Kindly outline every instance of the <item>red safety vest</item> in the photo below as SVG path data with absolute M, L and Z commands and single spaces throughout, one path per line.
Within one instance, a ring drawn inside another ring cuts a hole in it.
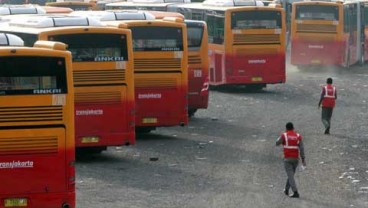
M 324 97 L 322 101 L 322 107 L 331 107 L 331 108 L 335 107 L 336 92 L 336 88 L 330 84 L 326 84 L 328 85 L 324 86 Z
M 299 157 L 299 144 L 302 139 L 302 137 L 297 133 L 293 131 L 288 131 L 282 134 L 282 138 L 283 142 L 282 142 L 284 150 L 284 157 L 287 158 L 294 158 L 298 159 Z

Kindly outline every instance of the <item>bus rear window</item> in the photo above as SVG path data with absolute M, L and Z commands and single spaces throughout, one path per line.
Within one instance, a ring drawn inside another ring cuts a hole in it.
M 282 27 L 282 17 L 281 12 L 277 11 L 276 11 L 257 10 L 259 11 L 247 11 L 233 12 L 232 14 L 231 23 L 232 29 L 281 29 Z
M 71 51 L 73 58 L 73 62 L 103 62 L 120 61 L 124 61 L 128 60 L 128 56 L 126 35 L 118 34 L 112 34 L 91 33 L 87 34 L 67 34 L 50 36 L 49 40 L 62 42 L 68 44 L 68 50 Z
M 339 20 L 339 16 L 338 7 L 336 6 L 331 6 L 311 5 L 300 5 L 296 7 L 296 19 L 301 20 L 326 20 L 335 21 Z
M 188 33 L 187 31 L 188 46 L 189 50 L 192 50 L 200 47 L 202 39 L 203 33 L 203 27 L 192 27 L 188 26 L 187 29 Z
M 133 42 L 133 50 L 136 51 L 183 51 L 183 36 L 181 28 L 173 27 L 155 27 L 145 26 L 143 27 L 135 27 L 129 28 L 132 30 Z
M 65 59 L 58 57 L 48 57 L 26 56 L 4 56 L 0 58 L 0 96 L 5 95 L 18 95 L 41 94 L 63 94 L 67 93 L 67 85 Z

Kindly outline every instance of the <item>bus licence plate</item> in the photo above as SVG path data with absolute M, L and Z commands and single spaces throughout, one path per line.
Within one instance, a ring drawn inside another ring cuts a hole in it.
M 311 60 L 311 64 L 320 64 L 322 62 L 319 60 Z
M 147 124 L 152 123 L 157 123 L 157 118 L 143 118 L 143 123 Z
M 261 77 L 252 77 L 252 79 L 250 79 L 254 82 L 261 81 L 264 79 Z
M 26 207 L 28 205 L 27 200 L 26 198 L 8 198 L 10 199 L 5 199 L 4 202 L 4 207 Z
M 99 141 L 99 137 L 95 137 L 91 136 L 93 137 L 83 137 L 81 141 L 83 143 L 98 143 Z

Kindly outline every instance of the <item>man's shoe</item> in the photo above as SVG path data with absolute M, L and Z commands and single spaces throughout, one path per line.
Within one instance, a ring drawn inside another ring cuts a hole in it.
M 298 192 L 294 192 L 293 195 L 292 195 L 289 197 L 295 198 L 299 198 L 299 193 Z
M 327 128 L 324 133 L 325 134 L 330 134 L 329 130 L 331 129 L 329 128 Z
M 289 190 L 285 189 L 284 190 L 284 194 L 288 196 L 289 196 Z

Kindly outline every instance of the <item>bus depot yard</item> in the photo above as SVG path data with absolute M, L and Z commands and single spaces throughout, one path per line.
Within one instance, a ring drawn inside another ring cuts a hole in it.
M 368 130 L 366 123 L 368 117 L 367 108 L 368 94 L 367 67 L 337 68 L 318 67 L 306 70 L 299 70 L 287 64 L 287 83 L 280 85 L 272 85 L 259 92 L 250 92 L 241 87 L 210 91 L 209 106 L 207 110 L 199 110 L 186 127 L 160 128 L 150 134 L 138 135 L 135 146 L 111 148 L 99 155 L 77 159 L 76 166 L 77 207 L 142 207 L 167 208 L 180 207 L 197 208 L 253 207 L 271 208 L 294 207 L 337 208 L 356 207 L 363 208 L 368 206 L 368 164 L 367 160 L 368 148 L 367 140 Z M 282 147 L 275 147 L 276 138 L 283 132 L 285 125 L 289 121 L 293 122 L 297 131 L 303 135 L 306 154 L 307 168 L 303 171 L 298 170 L 296 174 L 297 184 L 301 195 L 301 199 L 292 199 L 282 194 L 286 178 L 282 161 Z M 326 77 L 332 77 L 338 89 L 338 98 L 332 121 L 331 135 L 323 135 L 324 128 L 320 120 L 320 112 L 317 108 L 321 87 L 325 83 Z M 157 157 L 157 161 L 149 160 Z
M 70 208 L 75 207 L 232 207 L 368 207 L 367 116 L 367 80 L 368 39 L 365 34 L 368 4 L 364 1 L 328 2 L 311 1 L 299 2 L 267 2 L 244 0 L 208 0 L 201 3 L 134 0 L 127 2 L 76 0 L 70 1 L 61 0 L 44 5 L 6 5 L 0 7 L 0 179 L 0 207 Z M 276 138 L 284 131 L 286 122 L 292 122 L 303 137 L 306 153 L 307 169 L 298 169 L 296 176 L 301 199 L 288 198 L 283 192 L 286 176 L 283 165 L 282 149 L 275 146 Z M 317 106 L 326 77 L 332 77 L 337 88 L 338 98 L 329 135 L 324 134 L 320 110 Z M 104 8 L 112 11 L 95 11 Z

